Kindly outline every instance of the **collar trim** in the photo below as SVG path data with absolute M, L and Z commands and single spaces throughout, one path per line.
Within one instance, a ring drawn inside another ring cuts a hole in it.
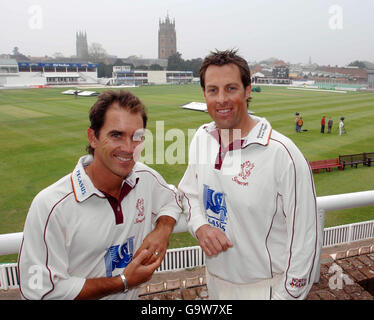
M 102 198 L 106 198 L 106 195 L 94 186 L 91 180 L 83 168 L 88 165 L 93 161 L 93 156 L 89 155 L 80 158 L 76 166 L 71 175 L 71 180 L 72 186 L 74 193 L 75 198 L 77 202 L 83 202 L 94 194 Z M 135 187 L 139 179 L 139 178 L 133 169 L 132 172 L 126 178 L 123 182 L 122 187 L 126 184 L 132 189 Z
M 253 143 L 262 144 L 260 145 L 267 146 L 269 143 L 272 132 L 272 128 L 270 124 L 266 119 L 251 115 L 252 118 L 258 122 L 253 129 L 249 132 L 247 136 L 238 141 L 233 141 L 234 148 L 229 151 L 234 150 L 238 148 L 244 148 Z M 215 122 L 211 122 L 202 128 L 215 139 L 221 147 L 219 131 L 216 126 Z

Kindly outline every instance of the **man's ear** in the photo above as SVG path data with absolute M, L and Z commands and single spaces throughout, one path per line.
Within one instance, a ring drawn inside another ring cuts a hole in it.
M 94 130 L 90 128 L 88 128 L 87 131 L 87 135 L 90 145 L 93 149 L 95 149 L 97 145 L 97 138 L 96 138 Z
M 249 84 L 245 89 L 245 95 L 247 101 L 249 99 L 251 94 L 252 88 L 251 84 Z

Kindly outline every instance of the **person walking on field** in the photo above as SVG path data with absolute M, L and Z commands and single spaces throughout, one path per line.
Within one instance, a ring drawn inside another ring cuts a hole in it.
M 345 133 L 344 126 L 344 119 L 343 116 L 340 120 L 339 125 L 339 135 L 343 135 L 341 134 Z
M 303 124 L 303 120 L 301 116 L 298 116 L 296 119 L 296 132 L 301 132 L 301 131 Z
M 331 133 L 332 128 L 333 124 L 333 119 L 332 121 L 331 117 L 329 117 L 328 124 L 328 133 Z
M 321 120 L 321 133 L 324 133 L 325 129 L 325 123 L 326 125 L 325 116 L 323 116 Z
M 300 117 L 299 113 L 296 113 L 295 126 L 296 124 L 296 132 L 299 132 L 300 130 L 299 121 Z

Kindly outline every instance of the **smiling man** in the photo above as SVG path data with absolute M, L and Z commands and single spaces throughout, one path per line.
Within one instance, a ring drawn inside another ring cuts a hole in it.
M 213 299 L 301 299 L 305 298 L 313 283 L 319 260 L 320 244 L 315 191 L 312 174 L 308 163 L 293 142 L 272 128 L 266 119 L 248 115 L 248 107 L 251 91 L 251 75 L 247 62 L 233 51 L 218 51 L 212 53 L 204 59 L 200 71 L 200 80 L 209 113 L 213 122 L 200 126 L 190 144 L 188 167 L 179 185 L 179 189 L 184 193 L 184 210 L 187 215 L 190 232 L 197 238 L 201 247 L 206 254 L 206 272 L 209 297 Z
M 20 291 L 23 299 L 136 299 L 138 295 L 137 286 L 148 280 L 159 266 L 166 252 L 170 235 L 181 211 L 177 195 L 157 172 L 142 163 L 136 162 L 142 150 L 147 118 L 144 106 L 139 99 L 129 92 L 122 91 L 109 91 L 102 93 L 90 111 L 90 126 L 87 131 L 89 143 L 88 148 L 89 155 L 81 157 L 73 172 L 40 192 L 32 202 L 24 228 L 24 235 L 19 256 Z
M 244 102 L 249 100 L 251 91 L 250 81 L 246 87 L 242 82 L 239 67 L 235 64 L 225 64 L 221 66 L 217 65 L 211 65 L 205 70 L 204 81 L 205 90 L 203 90 L 204 97 L 206 101 L 208 111 L 211 117 L 216 124 L 217 128 L 222 129 L 227 129 L 230 139 L 225 143 L 230 143 L 233 139 L 232 134 L 235 129 L 241 130 L 241 135 L 245 137 L 256 124 L 255 120 L 248 116 L 247 108 L 243 107 Z

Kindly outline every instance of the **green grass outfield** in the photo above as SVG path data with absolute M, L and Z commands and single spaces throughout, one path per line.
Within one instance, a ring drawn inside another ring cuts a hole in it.
M 51 88 L 49 89 L 0 90 L 0 144 L 1 148 L 0 169 L 0 234 L 22 231 L 28 208 L 34 196 L 42 189 L 72 171 L 79 157 L 85 153 L 85 147 L 87 143 L 86 132 L 88 125 L 88 112 L 97 97 L 78 97 L 62 95 L 63 88 Z M 289 90 L 283 87 L 270 87 L 262 86 L 262 92 L 253 94 L 250 109 L 260 116 L 266 117 L 275 129 L 291 138 L 298 146 L 309 161 L 338 157 L 339 154 L 374 152 L 374 94 L 352 92 L 344 94 L 329 92 L 320 92 Z M 208 113 L 179 109 L 180 105 L 193 101 L 204 101 L 199 85 L 186 85 L 184 86 L 156 86 L 133 88 L 129 89 L 141 98 L 147 107 L 149 118 L 148 128 L 154 133 L 156 120 L 165 120 L 165 133 L 169 129 L 178 128 L 187 134 L 188 128 L 193 129 L 210 120 Z M 374 167 L 361 166 L 357 169 L 349 168 L 343 171 L 314 174 L 317 196 L 337 194 L 368 190 L 374 190 Z M 374 219 L 374 207 L 366 207 L 327 213 L 325 227 Z M 185 170 L 187 164 L 149 164 L 160 172 L 168 182 L 177 185 Z M 197 244 L 192 237 L 186 233 L 173 235 L 170 246 L 179 247 Z M 334 121 L 333 133 L 321 135 L 320 130 L 320 120 L 323 115 L 332 117 Z M 300 112 L 304 120 L 304 127 L 309 131 L 297 134 L 294 126 L 295 112 Z M 345 117 L 346 135 L 338 136 L 338 121 L 341 116 Z M 165 142 L 166 149 L 171 142 Z M 4 256 L 0 261 L 7 261 Z

